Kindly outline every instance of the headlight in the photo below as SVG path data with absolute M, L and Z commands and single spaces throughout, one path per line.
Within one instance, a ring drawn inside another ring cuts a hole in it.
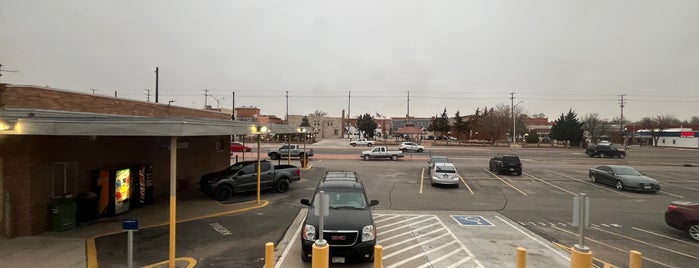
M 367 225 L 362 228 L 362 233 L 361 242 L 363 242 L 370 241 L 375 239 L 375 229 L 373 225 Z
M 302 237 L 304 240 L 311 241 L 315 241 L 316 239 L 316 231 L 314 226 L 306 224 L 302 232 Z

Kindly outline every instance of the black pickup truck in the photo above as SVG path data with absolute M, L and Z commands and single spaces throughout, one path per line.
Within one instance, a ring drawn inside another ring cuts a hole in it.
M 253 191 L 257 189 L 257 161 L 243 161 L 234 164 L 223 170 L 203 175 L 200 180 L 200 190 L 219 201 L 224 201 L 231 198 L 234 193 L 249 191 Z M 274 165 L 269 161 L 260 161 L 260 184 L 261 189 L 273 188 L 276 191 L 282 193 L 288 190 L 291 182 L 300 180 L 300 169 L 292 165 Z
M 592 145 L 587 147 L 585 153 L 590 157 L 598 157 L 602 158 L 607 157 L 614 157 L 623 158 L 626 156 L 626 152 L 615 147 L 610 145 Z

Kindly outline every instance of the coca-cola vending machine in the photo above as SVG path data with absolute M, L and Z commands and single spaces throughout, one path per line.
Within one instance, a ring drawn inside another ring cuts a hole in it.
M 138 164 L 131 173 L 135 176 L 132 183 L 132 198 L 131 205 L 134 207 L 141 207 L 147 205 L 152 205 L 153 201 L 153 193 L 152 170 L 152 164 Z

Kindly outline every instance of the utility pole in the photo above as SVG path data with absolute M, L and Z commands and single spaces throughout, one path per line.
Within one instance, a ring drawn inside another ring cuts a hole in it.
M 511 105 L 513 125 L 512 134 L 512 144 L 516 144 L 515 140 L 516 136 L 516 123 L 514 111 L 514 92 L 511 92 Z
M 160 68 L 156 67 L 155 72 L 156 77 L 155 82 L 155 103 L 158 103 L 158 99 L 159 89 L 158 84 L 159 86 L 159 69 Z
M 236 120 L 235 113 L 235 91 L 233 91 L 232 94 L 232 113 L 231 117 L 234 122 Z
M 150 102 L 150 89 L 144 89 L 146 90 L 147 102 Z
M 625 105 L 625 100 L 626 102 L 625 98 L 624 100 L 625 94 L 618 95 L 620 98 L 619 102 L 621 110 L 620 125 L 620 130 L 623 134 L 624 127 L 623 112 Z
M 208 105 L 208 90 L 204 90 L 205 102 L 204 109 L 206 109 Z
M 346 129 L 347 136 L 350 140 L 351 142 L 350 129 L 350 113 L 351 95 L 351 91 L 348 92 L 348 96 L 347 119 L 347 131 Z
M 288 90 L 284 92 L 286 92 L 286 109 L 285 122 L 288 126 L 289 123 L 288 118 Z
M 406 122 L 406 127 L 409 123 L 409 113 L 410 115 L 409 109 L 410 97 L 410 93 L 408 90 L 407 95 L 407 105 Z
M 95 94 L 96 90 L 97 89 L 91 89 L 93 96 Z

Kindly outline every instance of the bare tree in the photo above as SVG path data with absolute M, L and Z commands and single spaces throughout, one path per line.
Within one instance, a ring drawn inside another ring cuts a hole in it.
M 678 124 L 679 120 L 675 117 L 671 115 L 659 115 L 652 118 L 648 117 L 644 117 L 641 122 L 641 124 L 644 128 L 648 129 L 650 133 L 653 140 L 653 145 L 657 146 L 659 138 L 662 132 L 669 127 L 674 124 Z

